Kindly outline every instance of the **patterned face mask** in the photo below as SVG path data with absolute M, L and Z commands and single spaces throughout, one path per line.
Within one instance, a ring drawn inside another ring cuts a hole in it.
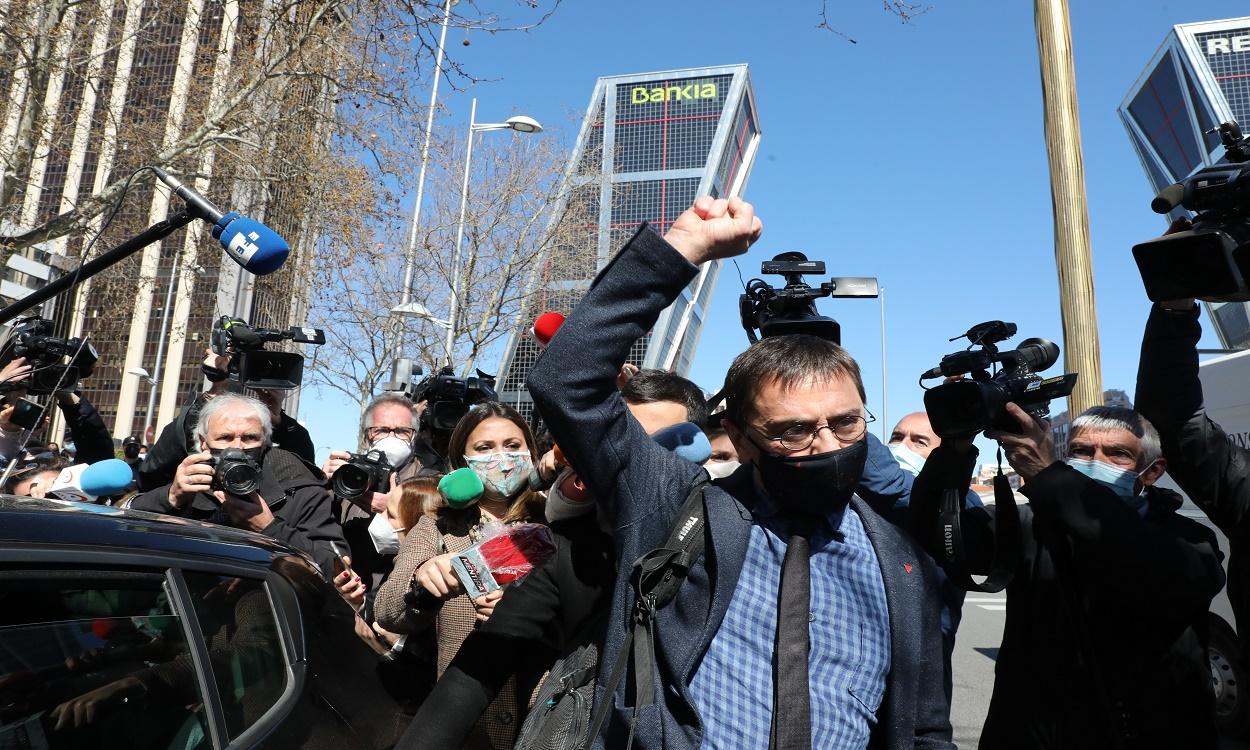
M 465 460 L 482 481 L 489 495 L 493 494 L 497 498 L 513 498 L 522 490 L 530 486 L 536 474 L 531 455 L 526 450 L 516 452 L 501 452 L 472 456 L 466 455 Z

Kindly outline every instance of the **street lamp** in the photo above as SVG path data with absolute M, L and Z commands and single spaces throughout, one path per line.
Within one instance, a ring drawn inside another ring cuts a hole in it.
M 471 102 L 470 125 L 466 153 L 458 224 L 453 256 L 451 287 L 448 306 L 447 335 L 445 344 L 447 365 L 452 366 L 455 329 L 458 312 L 458 292 L 460 257 L 465 221 L 474 135 L 478 132 L 497 130 L 511 130 L 521 133 L 540 133 L 543 127 L 533 118 L 526 116 L 513 116 L 501 123 L 479 123 L 475 122 L 476 110 L 476 97 Z
M 450 322 L 436 317 L 423 305 L 417 302 L 408 302 L 393 307 L 390 311 L 392 315 L 426 320 L 441 328 L 449 330 L 451 326 Z
M 148 372 L 145 368 L 141 367 L 127 369 L 127 374 L 135 375 L 148 383 L 150 387 L 149 398 L 145 420 L 145 425 L 143 433 L 145 443 L 149 442 L 148 433 L 152 426 L 152 422 L 156 391 L 156 381 Z

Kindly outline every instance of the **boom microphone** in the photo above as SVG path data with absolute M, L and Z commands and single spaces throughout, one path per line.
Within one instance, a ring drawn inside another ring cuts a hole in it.
M 256 275 L 266 275 L 280 268 L 289 254 L 289 245 L 281 236 L 260 222 L 242 216 L 234 212 L 225 213 L 201 194 L 159 168 L 153 167 L 154 174 L 186 203 L 190 214 L 212 224 L 212 234 L 221 244 L 229 256 L 246 270 Z

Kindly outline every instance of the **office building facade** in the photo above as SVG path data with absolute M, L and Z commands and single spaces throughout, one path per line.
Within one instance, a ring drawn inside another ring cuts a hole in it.
M 17 0 L 35 28 L 51 28 L 53 63 L 44 70 L 5 65 L 0 77 L 0 161 L 13 186 L 0 202 L 7 223 L 20 229 L 38 226 L 143 166 L 146 158 L 196 127 L 195 115 L 220 101 L 228 92 L 233 70 L 249 61 L 261 16 L 252 0 L 95 0 L 79 3 L 45 3 Z M 283 328 L 303 321 L 304 310 L 297 294 L 313 244 L 288 196 L 300 186 L 282 182 L 283 164 L 324 145 L 326 136 L 299 118 L 285 118 L 267 134 L 265 157 L 243 169 L 223 157 L 221 148 L 238 148 L 237 144 L 210 145 L 167 166 L 221 206 L 263 220 L 287 239 L 293 252 L 283 270 L 256 279 L 225 259 L 204 223 L 197 221 L 82 285 L 76 301 L 66 294 L 42 308 L 66 335 L 86 335 L 101 355 L 94 374 L 82 382 L 84 395 L 96 405 L 116 439 L 144 432 L 152 390 L 159 396 L 150 416 L 155 431 L 175 417 L 183 401 L 203 384 L 200 368 L 213 321 L 222 315 L 241 317 L 258 326 Z M 35 261 L 48 251 L 75 266 L 89 238 L 99 233 L 91 255 L 100 253 L 181 209 L 181 201 L 143 175 L 129 191 L 106 226 L 101 215 L 85 229 L 25 252 Z M 310 84 L 308 91 L 292 85 L 278 97 L 324 97 L 324 84 Z M 9 263 L 10 290 L 40 285 L 28 275 L 16 275 Z
M 507 345 L 499 379 L 501 399 L 532 418 L 534 409 L 524 382 L 541 349 L 528 332 L 535 318 L 545 312 L 568 313 L 586 292 L 592 280 L 644 221 L 662 234 L 698 196 L 743 196 L 762 133 L 746 64 L 599 78 L 566 171 L 561 196 L 562 210 L 556 213 L 560 240 L 541 257 L 528 298 Z M 633 345 L 628 361 L 641 367 L 669 369 L 685 376 L 689 372 L 720 271 L 720 262 L 708 263 L 677 300 L 662 313 L 653 330 Z
M 1250 131 L 1250 17 L 1175 25 L 1117 110 L 1155 193 L 1222 159 L 1224 150 L 1216 129 L 1219 124 L 1233 119 Z M 1208 311 L 1223 348 L 1242 349 L 1250 347 L 1250 307 L 1245 303 L 1208 303 Z M 1184 209 L 1176 209 L 1174 216 L 1186 215 Z

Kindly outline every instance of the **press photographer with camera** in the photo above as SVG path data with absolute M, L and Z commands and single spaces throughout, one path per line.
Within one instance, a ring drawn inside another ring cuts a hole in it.
M 662 448 L 630 417 L 614 381 L 631 346 L 698 273 L 698 264 L 743 254 L 763 229 L 749 203 L 701 198 L 677 219 L 663 239 L 645 224 L 605 268 L 534 366 L 528 385 L 559 446 L 606 510 L 622 565 L 617 575 L 597 697 L 606 747 L 623 747 L 631 734 L 642 748 L 761 747 L 831 747 L 859 746 L 953 748 L 942 679 L 935 570 L 923 551 L 855 495 L 869 454 L 863 388 L 855 361 L 830 340 L 810 335 L 770 335 L 737 357 L 726 378 L 728 413 L 723 422 L 745 467 L 727 479 L 708 485 L 704 469 Z M 707 550 L 686 560 L 672 607 L 657 613 L 636 602 L 629 563 L 666 543 L 685 507 L 695 510 L 690 540 Z M 633 650 L 631 678 L 612 668 Z M 640 635 L 634 626 L 651 622 L 655 628 Z
M 288 340 L 306 344 L 319 345 L 324 343 L 324 333 L 319 330 L 296 327 L 281 331 L 252 327 L 240 319 L 224 316 L 217 321 L 210 333 L 210 347 L 200 368 L 210 386 L 184 404 L 178 416 L 164 428 L 139 468 L 139 488 L 144 491 L 170 483 L 179 464 L 189 453 L 197 450 L 197 439 L 194 432 L 200 410 L 211 399 L 220 393 L 249 391 L 267 407 L 271 417 L 273 445 L 295 454 L 311 466 L 315 466 L 315 451 L 311 437 L 305 428 L 283 410 L 286 394 L 299 387 L 302 381 L 303 357 L 297 353 L 264 350 L 264 343 Z
M 341 530 L 331 515 L 331 497 L 320 477 L 296 455 L 271 445 L 272 427 L 270 409 L 255 398 L 233 393 L 221 393 L 210 400 L 200 409 L 194 431 L 199 450 L 187 456 L 178 466 L 172 483 L 140 494 L 132 501 L 131 508 L 212 522 L 261 533 L 284 542 L 311 555 L 328 579 L 333 575 L 335 556 L 332 543 L 344 544 Z
M 1169 466 L 1161 453 L 1158 434 L 1148 420 L 1130 409 L 1100 405 L 1072 420 L 1068 455 L 1061 461 L 1054 454 L 1048 424 L 1011 401 L 991 417 L 998 428 L 986 430 L 986 437 L 999 442 L 1011 465 L 1023 479 L 1027 504 L 1019 508 L 1019 541 L 999 538 L 994 518 L 1011 499 L 1001 497 L 995 506 L 961 511 L 957 526 L 939 518 L 945 493 L 966 493 L 977 456 L 970 433 L 944 434 L 913 484 L 911 506 L 916 532 L 957 581 L 965 574 L 989 574 L 1002 557 L 1001 545 L 1017 544 L 1007 592 L 1006 626 L 997 659 L 995 684 L 979 747 L 987 749 L 1215 748 L 1216 736 L 1206 650 L 1206 611 L 1225 580 L 1213 531 L 1179 514 L 1180 497 L 1154 484 Z

